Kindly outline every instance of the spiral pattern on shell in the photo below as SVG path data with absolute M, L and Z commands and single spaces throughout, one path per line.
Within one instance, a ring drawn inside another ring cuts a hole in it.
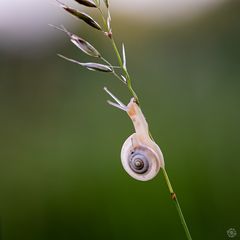
M 149 169 L 150 166 L 149 162 L 144 153 L 144 149 L 141 149 L 139 148 L 134 150 L 129 154 L 128 161 L 130 167 L 135 173 L 142 174 L 146 173 Z
M 146 181 L 150 180 L 156 176 L 160 169 L 163 165 L 163 157 L 161 152 L 158 146 L 152 140 L 148 145 L 139 143 L 135 144 L 133 144 L 136 135 L 132 134 L 131 136 L 127 138 L 127 139 L 123 145 L 121 152 L 121 158 L 122 164 L 125 170 L 129 175 L 135 179 L 142 181 Z

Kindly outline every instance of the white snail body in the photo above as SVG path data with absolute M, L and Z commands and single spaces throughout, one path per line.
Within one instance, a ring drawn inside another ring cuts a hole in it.
M 121 160 L 123 167 L 128 174 L 132 177 L 137 180 L 143 181 L 147 181 L 153 179 L 158 173 L 160 169 L 164 167 L 164 160 L 163 155 L 158 145 L 150 138 L 149 133 L 148 125 L 146 120 L 139 106 L 133 98 L 126 107 L 119 99 L 118 99 L 106 88 L 103 89 L 118 103 L 115 103 L 108 101 L 109 104 L 122 110 L 126 111 L 133 123 L 136 132 L 129 136 L 124 143 L 121 150 Z
M 126 172 L 132 177 L 138 180 L 142 181 L 146 181 L 150 180 L 156 176 L 159 171 L 161 167 L 164 167 L 164 162 L 163 155 L 160 149 L 156 143 L 150 138 L 149 133 L 148 125 L 142 112 L 137 103 L 136 104 L 133 98 L 127 106 L 127 112 L 132 121 L 134 125 L 135 131 L 132 135 L 127 138 L 122 147 L 121 154 L 121 158 L 122 164 Z

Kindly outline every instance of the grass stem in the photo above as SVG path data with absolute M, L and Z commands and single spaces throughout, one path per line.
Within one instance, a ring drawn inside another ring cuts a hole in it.
M 167 172 L 165 168 L 162 168 L 163 172 L 166 183 L 171 196 L 171 199 L 174 201 L 179 217 L 185 232 L 186 236 L 188 240 L 192 240 L 191 234 L 190 233 L 186 222 L 179 203 L 176 195 L 174 191 L 168 176 Z M 128 89 L 132 95 L 135 99 L 138 104 L 140 104 L 139 101 L 139 99 L 136 93 L 133 89 L 131 79 L 129 74 L 127 68 L 123 66 L 123 63 L 122 58 L 120 54 L 112 34 L 111 32 L 111 36 L 110 39 L 112 43 L 113 48 L 118 60 L 120 66 L 122 70 L 125 74 Z M 106 29 L 108 29 L 107 23 L 106 21 L 103 13 L 99 5 L 98 7 L 98 11 L 99 9 L 103 22 L 103 23 Z M 113 74 L 121 80 L 119 76 L 113 71 Z M 105 62 L 111 64 L 104 59 L 103 59 Z M 152 137 L 151 133 L 149 132 L 150 137 Z
M 186 236 L 188 240 L 192 240 L 191 234 L 190 233 L 186 222 L 183 214 L 179 203 L 176 195 L 174 191 L 173 192 L 173 188 L 169 179 L 167 172 L 165 168 L 161 169 L 163 170 L 164 177 L 170 193 L 171 197 L 174 202 L 180 219 L 185 232 Z
M 123 64 L 122 59 L 119 52 L 113 37 L 112 36 L 111 40 L 113 47 L 118 59 L 119 64 L 121 67 L 126 76 L 127 84 L 128 88 L 130 92 L 133 96 L 138 104 L 140 104 L 139 101 L 139 99 L 135 91 L 133 90 L 130 76 L 127 70 L 127 69 L 124 68 Z

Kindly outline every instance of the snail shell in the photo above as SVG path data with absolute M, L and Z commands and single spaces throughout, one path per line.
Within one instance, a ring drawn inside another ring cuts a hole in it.
M 161 152 L 158 146 L 153 142 L 147 145 L 147 144 L 138 143 L 134 143 L 137 138 L 136 132 L 127 138 L 122 147 L 121 154 L 121 160 L 123 167 L 128 174 L 132 177 L 138 180 L 142 181 L 146 181 L 150 180 L 156 176 L 163 165 L 163 157 Z
M 133 98 L 127 106 L 127 112 L 133 122 L 136 132 L 127 138 L 122 147 L 121 154 L 121 160 L 123 167 L 128 174 L 132 177 L 138 180 L 142 181 L 146 181 L 150 180 L 155 177 L 158 173 L 161 167 L 164 167 L 164 161 L 162 153 L 160 149 L 156 143 L 150 138 L 149 134 L 148 125 L 142 112 L 139 106 L 135 102 Z

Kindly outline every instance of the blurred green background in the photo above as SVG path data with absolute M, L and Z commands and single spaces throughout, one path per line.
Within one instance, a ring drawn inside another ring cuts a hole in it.
M 27 55 L 10 53 L 0 49 L 0 108 L 1 112 L 0 159 L 0 226 L 1 238 L 5 240 L 49 240 L 102 239 L 124 240 L 186 239 L 174 205 L 171 201 L 162 173 L 151 182 L 138 182 L 128 176 L 122 168 L 120 161 L 120 150 L 123 142 L 134 130 L 127 115 L 107 105 L 105 101 L 109 98 L 102 89 L 105 85 L 127 104 L 130 96 L 124 86 L 109 74 L 91 72 L 58 58 L 56 53 L 83 60 L 89 60 L 72 45 L 64 34 L 49 28 L 48 33 L 52 38 L 47 49 L 40 54 Z M 223 4 L 197 17 L 169 24 L 163 24 L 159 21 L 148 23 L 121 16 L 121 10 L 113 18 L 113 28 L 119 45 L 123 41 L 126 47 L 129 68 L 133 81 L 133 85 L 141 99 L 143 110 L 148 120 L 151 130 L 165 157 L 166 166 L 188 223 L 193 239 L 229 239 L 226 232 L 229 228 L 235 228 L 238 234 L 234 239 L 240 239 L 240 191 L 239 187 L 240 173 L 240 125 L 240 1 L 228 1 Z M 109 42 L 98 32 L 69 17 L 72 21 L 63 25 L 87 39 L 116 64 L 116 60 Z M 37 50 L 29 46 L 28 52 Z M 64 22 L 52 22 L 59 25 Z

